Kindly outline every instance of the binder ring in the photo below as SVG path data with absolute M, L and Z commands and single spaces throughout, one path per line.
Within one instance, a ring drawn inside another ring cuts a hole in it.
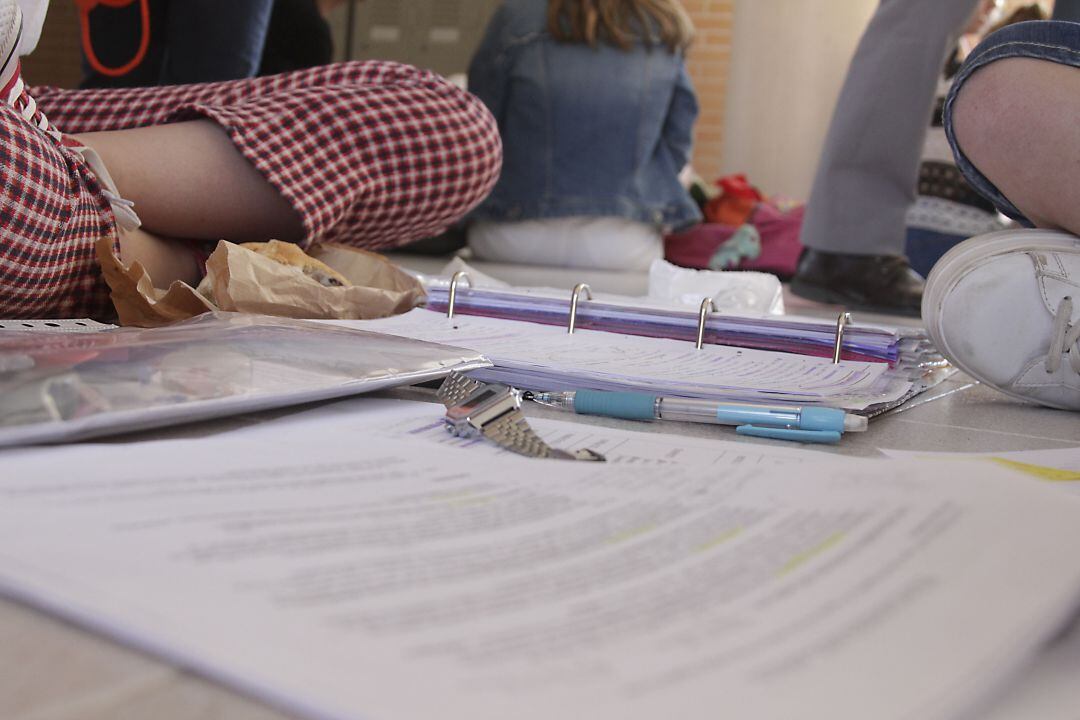
M 838 317 L 836 327 L 835 340 L 833 356 L 833 364 L 839 364 L 841 360 L 842 345 L 846 326 L 852 322 L 851 314 L 847 312 L 842 312 Z
M 453 274 L 450 282 L 447 313 L 447 319 L 451 319 L 454 317 L 456 300 L 458 283 L 463 278 L 468 282 L 468 286 L 472 289 L 473 285 L 470 275 L 465 271 L 458 271 Z
M 709 313 L 718 311 L 711 296 L 703 299 L 700 307 L 696 341 L 696 349 L 700 350 L 703 346 L 704 335 L 706 320 Z
M 583 291 L 586 295 L 586 298 L 591 301 L 593 298 L 589 285 L 584 283 L 579 283 L 573 289 L 571 297 L 568 325 L 568 334 L 574 334 L 576 328 L 577 312 L 580 295 Z

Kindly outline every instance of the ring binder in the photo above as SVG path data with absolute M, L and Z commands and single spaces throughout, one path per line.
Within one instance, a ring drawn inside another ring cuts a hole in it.
M 841 360 L 842 347 L 846 326 L 852 322 L 851 314 L 847 312 L 842 312 L 838 317 L 837 321 L 833 357 L 833 364 L 839 364 Z
M 714 301 L 711 297 L 705 297 L 700 306 L 696 340 L 696 349 L 701 350 L 703 347 L 704 333 L 706 320 L 709 313 L 717 311 Z
M 739 315 L 725 312 L 718 303 L 717 311 L 707 318 L 707 333 L 702 337 L 703 343 L 814 356 L 830 360 L 835 353 L 837 315 L 820 317 Z M 651 337 L 661 337 L 693 344 L 697 337 L 698 307 L 681 309 L 653 304 L 638 305 L 633 298 L 612 298 L 593 293 L 584 297 L 579 289 L 579 304 L 572 324 L 575 331 L 579 325 L 595 331 Z M 554 326 L 569 331 L 568 321 L 572 299 L 565 291 L 531 290 L 525 291 L 513 288 L 474 287 L 464 294 L 465 299 L 453 308 L 453 316 L 470 315 Z M 943 361 L 921 328 L 850 322 L 842 341 L 843 361 L 884 362 L 891 366 L 926 367 Z M 428 308 L 442 315 L 449 311 L 449 284 L 444 281 L 428 286 Z
M 465 271 L 458 271 L 453 274 L 450 282 L 447 313 L 447 319 L 452 319 L 454 315 L 458 283 L 463 277 L 467 282 L 471 289 L 473 285 L 470 275 Z
M 593 300 L 591 289 L 587 283 L 579 283 L 573 289 L 571 299 L 568 323 L 568 334 L 574 334 L 576 327 L 577 311 L 580 294 L 584 291 L 588 300 Z

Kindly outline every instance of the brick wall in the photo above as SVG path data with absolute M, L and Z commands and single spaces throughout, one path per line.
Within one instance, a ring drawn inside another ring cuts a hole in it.
M 689 71 L 697 92 L 701 110 L 695 133 L 693 164 L 698 173 L 709 182 L 719 175 L 721 165 L 725 111 L 725 101 L 731 56 L 733 21 L 735 0 L 682 0 L 695 25 L 696 38 L 688 56 Z

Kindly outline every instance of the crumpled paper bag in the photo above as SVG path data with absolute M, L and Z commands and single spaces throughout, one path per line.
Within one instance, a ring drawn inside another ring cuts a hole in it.
M 353 285 L 344 287 L 326 287 L 299 271 L 222 239 L 207 261 L 207 274 L 197 289 L 177 280 L 167 289 L 158 289 L 143 267 L 136 262 L 126 267 L 112 250 L 112 242 L 104 237 L 97 245 L 97 253 L 121 326 L 157 327 L 213 310 L 244 312 L 303 319 L 369 319 L 390 316 L 408 311 L 423 301 L 425 295 L 421 283 L 378 254 L 335 244 L 314 245 L 307 253 L 345 276 Z

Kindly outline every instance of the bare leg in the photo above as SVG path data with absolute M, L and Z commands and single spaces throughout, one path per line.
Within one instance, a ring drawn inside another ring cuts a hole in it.
M 1020 210 L 1038 227 L 1064 230 L 1080 235 L 1080 205 L 1077 188 L 1080 177 L 1080 128 L 1074 120 L 1080 113 L 1080 69 L 1041 60 L 1014 58 L 994 62 L 974 73 L 959 92 L 954 109 L 954 124 L 957 141 L 972 163 Z
M 226 239 L 240 242 L 276 239 L 295 242 L 304 236 L 300 215 L 236 149 L 221 128 L 207 120 L 165 125 L 79 135 L 77 139 L 99 152 L 122 196 L 133 201 L 144 225 L 138 232 L 121 234 L 121 252 L 123 261 L 139 260 L 160 286 L 177 279 L 191 282 L 197 271 L 187 241 Z
M 128 265 L 138 261 L 147 272 L 157 287 L 166 288 L 177 280 L 193 285 L 199 281 L 200 269 L 190 242 L 161 237 L 140 228 L 133 231 L 120 230 L 120 255 L 123 262 Z

